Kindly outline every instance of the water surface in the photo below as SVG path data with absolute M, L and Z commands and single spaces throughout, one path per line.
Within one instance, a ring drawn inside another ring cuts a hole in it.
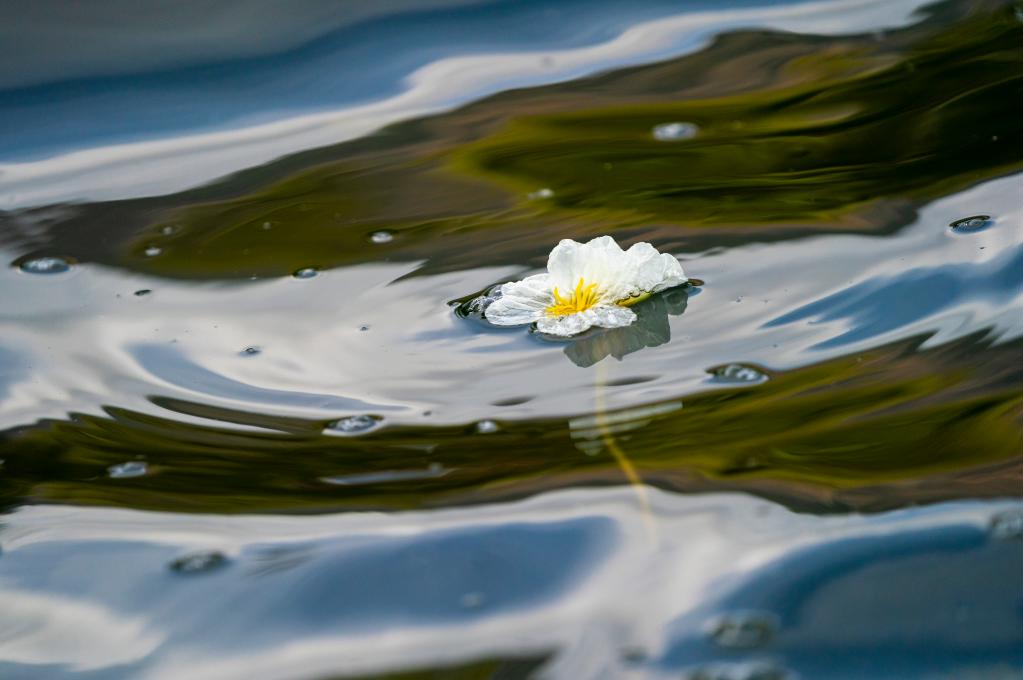
M 16 678 L 899 678 L 1023 678 L 1021 450 L 1023 295 L 1023 11 L 1009 2 L 620 3 L 389 2 L 352 10 L 312 1 L 288 9 L 199 3 L 151 16 L 117 1 L 99 3 L 91 14 L 4 11 L 18 64 L 0 68 L 0 259 L 0 494 L 0 676 Z M 540 271 L 554 243 L 609 233 L 625 245 L 644 240 L 680 258 L 691 283 L 637 305 L 637 324 L 560 343 L 458 313 L 458 305 L 495 284 Z M 118 16 L 123 29 L 100 41 L 97 24 Z M 29 36 L 78 36 L 43 51 Z M 187 17 L 210 16 L 203 30 Z

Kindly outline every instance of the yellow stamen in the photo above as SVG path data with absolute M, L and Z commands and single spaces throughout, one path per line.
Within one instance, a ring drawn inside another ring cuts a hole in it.
M 598 302 L 597 283 L 586 284 L 581 277 L 576 287 L 569 295 L 563 297 L 556 286 L 552 292 L 555 302 L 546 308 L 546 314 L 550 317 L 556 317 L 565 316 L 585 311 L 595 306 Z

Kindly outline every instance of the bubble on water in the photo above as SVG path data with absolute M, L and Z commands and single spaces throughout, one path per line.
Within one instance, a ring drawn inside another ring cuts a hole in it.
M 27 260 L 20 263 L 19 268 L 24 272 L 32 274 L 57 274 L 67 272 L 71 267 L 71 263 L 66 259 L 59 257 L 41 257 Z
M 795 675 L 785 668 L 772 661 L 757 660 L 748 662 L 725 662 L 706 664 L 690 671 L 682 676 L 686 680 L 795 680 Z
M 455 306 L 455 311 L 456 315 L 462 318 L 480 320 L 484 320 L 486 310 L 493 302 L 502 297 L 501 291 L 503 284 L 497 284 L 482 292 L 474 297 L 462 301 Z
M 148 246 L 144 251 L 144 255 L 148 257 L 154 257 L 159 255 L 163 252 L 161 248 L 157 246 Z
M 174 560 L 168 565 L 171 570 L 179 573 L 192 574 L 212 571 L 227 564 L 227 557 L 222 553 L 215 551 L 203 551 L 185 555 Z
M 483 319 L 486 309 L 495 299 L 482 295 L 460 303 L 455 310 L 457 315 L 463 318 L 470 318 Z
M 333 432 L 351 435 L 364 433 L 377 427 L 383 419 L 378 416 L 370 415 L 355 415 L 336 420 L 327 425 L 327 429 Z
M 993 225 L 993 221 L 989 215 L 974 215 L 956 220 L 950 223 L 949 226 L 953 232 L 963 234 L 976 233 L 984 230 Z
M 659 141 L 679 141 L 693 138 L 698 132 L 699 128 L 695 124 L 684 122 L 672 122 L 658 125 L 653 128 L 652 133 L 654 138 Z
M 171 235 L 177 232 L 180 227 L 176 225 L 166 225 L 159 230 L 162 235 Z
M 475 426 L 476 432 L 480 434 L 488 434 L 497 432 L 500 428 L 496 422 L 492 420 L 481 420 Z
M 243 356 L 250 356 L 257 355 L 261 353 L 261 348 L 257 346 L 250 346 L 243 349 L 239 354 Z
M 993 516 L 990 523 L 990 533 L 991 537 L 997 540 L 1023 540 L 1023 510 L 1018 510 L 1014 509 L 1001 512 Z
M 362 325 L 359 327 L 359 331 L 363 332 L 371 330 L 369 325 Z
M 136 291 L 135 290 L 134 295 L 140 297 L 146 296 L 152 293 L 152 289 L 141 289 Z
M 108 473 L 109 477 L 117 479 L 130 478 L 142 476 L 148 473 L 148 467 L 146 463 L 142 461 L 130 461 L 108 467 Z
M 751 649 L 763 646 L 773 638 L 778 625 L 776 616 L 763 612 L 737 612 L 724 615 L 711 622 L 708 627 L 708 635 L 714 643 L 721 647 L 729 649 Z
M 376 231 L 370 235 L 370 240 L 375 244 L 385 244 L 394 240 L 394 236 L 390 231 Z
M 762 383 L 768 380 L 768 376 L 758 368 L 748 365 L 737 363 L 732 363 L 710 368 L 706 371 L 713 376 L 713 382 L 728 384 L 757 384 Z
M 271 222 L 267 221 L 261 225 L 261 226 L 263 230 L 270 230 L 273 226 Z
M 293 273 L 292 277 L 299 279 L 308 279 L 317 276 L 318 270 L 312 267 L 307 267 L 298 270 Z
M 460 601 L 461 606 L 466 609 L 479 609 L 485 602 L 485 597 L 482 593 L 476 592 L 470 592 L 461 596 Z
M 526 197 L 531 200 L 548 199 L 552 198 L 554 195 L 554 190 L 545 187 L 529 193 Z

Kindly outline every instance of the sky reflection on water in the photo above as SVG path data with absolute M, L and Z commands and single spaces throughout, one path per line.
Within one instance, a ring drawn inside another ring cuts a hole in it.
M 26 507 L 8 516 L 1 534 L 6 549 L 0 565 L 5 601 L 0 627 L 8 632 L 0 646 L 0 661 L 22 678 L 94 677 L 170 678 L 323 677 L 338 668 L 357 676 L 404 668 L 453 666 L 488 657 L 550 654 L 547 669 L 554 677 L 677 677 L 682 668 L 750 658 L 785 659 L 784 666 L 806 678 L 940 678 L 990 658 L 1022 662 L 1017 575 L 1023 563 L 1023 542 L 989 538 L 988 524 L 999 511 L 1022 509 L 1013 503 L 965 503 L 902 511 L 876 517 L 813 517 L 740 495 L 686 497 L 650 490 L 657 533 L 648 532 L 631 489 L 561 491 L 508 505 L 385 515 L 374 513 L 303 517 L 180 515 L 117 510 Z M 706 626 L 718 614 L 750 610 L 774 612 L 781 620 L 775 636 L 749 652 L 717 648 L 707 636 Z M 227 555 L 226 565 L 207 572 L 175 573 L 167 567 L 176 557 L 212 549 Z M 64 616 L 76 613 L 108 632 L 95 641 L 66 638 Z M 635 649 L 645 650 L 641 661 L 622 658 Z
M 188 1 L 159 8 L 106 0 L 91 7 L 0 5 L 0 375 L 0 679 L 341 678 L 388 679 L 912 680 L 1023 679 L 1023 388 L 1023 132 L 1013 102 L 1023 100 L 1023 22 L 1010 2 L 875 0 L 760 2 L 397 0 L 371 4 Z M 555 242 L 603 233 L 627 245 L 644 239 L 679 258 L 694 282 L 638 304 L 636 325 L 558 342 L 455 313 L 459 301 L 539 270 Z M 991 216 L 979 229 L 949 228 L 973 215 Z
M 610 4 L 607 14 L 594 12 L 590 3 L 573 3 L 552 11 L 528 5 L 495 21 L 491 13 L 479 13 L 462 29 L 458 11 L 445 14 L 440 32 L 423 32 L 422 17 L 408 25 L 385 23 L 381 36 L 400 43 L 400 49 L 366 31 L 369 54 L 345 55 L 354 45 L 341 34 L 335 38 L 340 45 L 325 55 L 299 53 L 296 64 L 267 81 L 259 67 L 244 63 L 200 70 L 198 79 L 191 73 L 160 75 L 151 84 L 121 77 L 109 94 L 83 106 L 79 83 L 68 86 L 73 95 L 54 110 L 68 112 L 54 120 L 52 107 L 40 117 L 40 102 L 50 106 L 61 91 L 48 86 L 44 96 L 14 92 L 9 104 L 0 109 L 2 127 L 19 133 L 3 146 L 13 152 L 27 144 L 31 150 L 0 164 L 0 206 L 7 209 L 72 200 L 99 200 L 176 192 L 283 155 L 368 134 L 391 122 L 438 112 L 503 90 L 573 79 L 610 68 L 650 62 L 693 51 L 717 32 L 751 26 L 825 34 L 855 33 L 896 28 L 911 22 L 923 0 L 834 0 L 792 3 L 714 10 L 701 3 L 696 10 L 644 22 L 654 6 L 630 4 L 625 22 Z M 335 64 L 350 60 L 361 64 L 384 64 L 389 71 L 359 68 L 344 72 L 367 80 L 354 102 L 332 102 L 327 96 L 335 90 L 348 97 L 361 88 L 324 88 L 321 79 L 335 75 Z M 509 19 L 522 29 L 543 25 L 544 50 L 519 41 L 520 31 L 507 32 Z M 318 84 L 308 89 L 313 101 L 295 100 L 294 83 L 306 81 L 308 71 Z M 440 40 L 442 44 L 418 52 L 399 36 L 410 30 L 415 40 Z M 266 106 L 281 97 L 272 81 L 279 80 L 288 102 L 297 101 L 298 111 Z M 181 116 L 180 102 L 196 99 L 212 109 Z M 573 41 L 554 27 L 586 27 Z M 117 111 L 127 109 L 135 113 L 141 105 L 144 118 L 122 120 Z M 254 78 L 250 93 L 233 91 L 246 78 Z M 109 91 L 106 82 L 86 86 L 86 91 Z M 586 12 L 577 22 L 560 15 Z M 97 120 L 86 128 L 76 129 L 80 120 Z M 114 132 L 138 141 L 110 139 Z M 267 66 L 278 70 L 283 64 L 274 58 Z M 105 118 L 115 126 L 102 133 Z M 61 134 L 69 135 L 68 142 L 58 146 Z M 544 17 L 538 22 L 528 16 L 538 12 Z M 384 82 L 393 93 L 377 91 Z M 288 55 L 282 66 L 297 60 Z M 222 80 L 233 85 L 225 93 Z M 139 99 L 137 89 L 150 93 Z M 42 151 L 48 157 L 31 160 Z

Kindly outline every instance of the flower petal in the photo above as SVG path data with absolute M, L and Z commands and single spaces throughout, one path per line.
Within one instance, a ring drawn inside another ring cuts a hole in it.
M 585 331 L 594 326 L 606 328 L 614 328 L 630 325 L 637 317 L 631 309 L 616 305 L 600 305 L 580 313 L 559 317 L 549 317 L 545 316 L 537 320 L 537 330 L 545 334 L 566 337 L 574 336 Z
M 552 287 L 558 287 L 562 292 L 573 289 L 581 278 L 587 283 L 596 283 L 601 302 L 615 303 L 644 294 L 657 292 L 682 284 L 687 280 L 678 260 L 669 254 L 661 254 L 650 243 L 637 243 L 624 252 L 611 236 L 601 236 L 583 244 L 570 240 L 562 240 L 553 250 L 548 261 L 548 267 Z
M 594 283 L 598 284 L 598 294 L 602 300 L 612 302 L 623 265 L 625 254 L 611 236 L 601 236 L 583 244 L 567 239 L 560 242 L 552 251 L 548 260 L 548 271 L 551 277 L 553 287 L 558 287 L 561 292 L 573 290 L 582 278 L 587 284 Z
M 501 297 L 497 299 L 486 308 L 485 317 L 489 322 L 498 325 L 517 325 L 531 323 L 544 316 L 546 308 L 554 302 L 551 292 L 550 278 L 546 273 L 528 277 L 521 281 L 506 283 L 501 287 Z
M 679 261 L 672 255 L 665 253 L 659 253 L 650 243 L 643 242 L 635 244 L 624 253 L 628 262 L 629 278 L 630 283 L 638 293 L 654 293 L 686 283 L 687 278 Z

